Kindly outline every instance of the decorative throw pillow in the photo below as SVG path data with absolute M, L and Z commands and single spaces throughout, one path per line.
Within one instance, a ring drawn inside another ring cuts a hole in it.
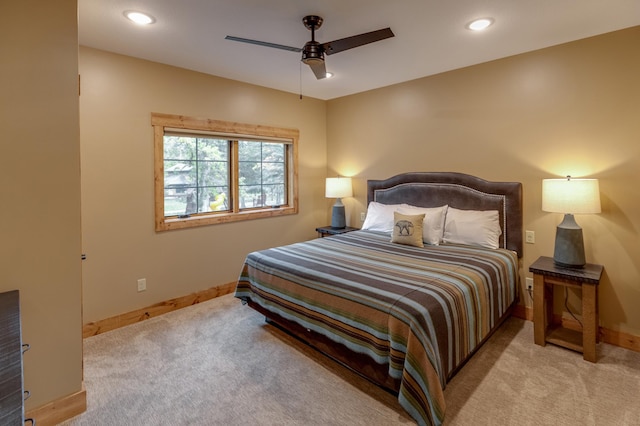
M 405 204 L 395 204 L 387 205 L 373 201 L 369 203 L 365 220 L 361 228 L 363 230 L 379 231 L 382 232 L 391 233 L 394 225 L 394 213 L 399 207 L 408 206 Z
M 443 239 L 443 243 L 453 243 L 480 246 L 495 249 L 499 247 L 499 237 L 502 233 L 499 221 L 499 212 L 496 210 L 480 211 L 470 210 L 461 210 L 449 207 L 446 215 Z
M 398 212 L 394 212 L 394 225 L 392 235 L 391 242 L 419 247 L 423 247 L 423 223 L 425 215 L 424 214 L 414 215 L 405 215 Z
M 400 207 L 397 211 L 403 214 L 415 215 L 424 213 L 425 215 L 423 226 L 423 242 L 432 245 L 439 245 L 443 237 L 445 218 L 448 206 L 446 205 L 438 207 L 429 208 L 412 206 Z

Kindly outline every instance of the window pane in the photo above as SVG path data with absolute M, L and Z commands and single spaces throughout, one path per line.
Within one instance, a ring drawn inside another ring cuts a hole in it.
M 182 188 L 191 187 L 196 185 L 196 171 L 195 162 L 191 161 L 165 161 L 165 189 L 170 188 Z
M 181 190 L 165 189 L 165 216 L 187 215 L 197 213 L 197 196 L 195 187 Z
M 286 199 L 285 194 L 285 184 L 277 184 L 275 185 L 263 185 L 263 189 L 265 194 L 265 205 L 270 206 L 279 206 L 285 203 Z
M 196 143 L 195 138 L 191 137 L 169 136 L 164 136 L 164 160 L 194 160 L 196 157 Z
M 262 166 L 262 184 L 284 184 L 285 167 L 283 163 L 264 163 Z
M 276 162 L 283 163 L 285 156 L 285 148 L 284 144 L 280 143 L 262 143 L 262 162 Z
M 229 201 L 229 186 L 222 186 L 218 187 L 212 187 L 204 188 L 205 191 L 202 198 L 206 199 L 206 209 L 201 210 L 204 212 L 211 211 L 226 211 L 230 210 Z
M 198 186 L 227 186 L 229 183 L 229 165 L 225 162 L 198 162 Z
M 240 161 L 239 166 L 239 171 L 240 185 L 259 185 L 262 183 L 261 170 L 261 162 L 254 162 Z
M 261 161 L 262 155 L 262 147 L 263 143 L 259 142 L 245 141 L 239 141 L 238 149 L 239 153 L 239 159 L 242 161 Z
M 164 204 L 165 216 L 175 216 L 184 214 L 186 206 L 186 195 L 184 192 L 178 193 L 174 190 L 168 189 L 170 190 L 165 189 L 164 196 Z
M 240 208 L 248 208 L 261 207 L 265 206 L 265 199 L 262 193 L 262 185 L 252 185 L 250 186 L 240 186 Z
M 198 156 L 198 160 L 205 161 L 203 160 L 222 161 L 228 161 L 228 149 L 229 143 L 227 140 L 198 138 L 197 142 L 198 148 L 197 152 Z

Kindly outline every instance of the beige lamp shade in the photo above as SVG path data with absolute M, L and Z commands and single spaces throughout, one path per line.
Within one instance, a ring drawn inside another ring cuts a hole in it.
M 542 210 L 548 212 L 578 214 L 585 214 L 600 213 L 601 209 L 599 187 L 598 179 L 573 179 L 568 177 L 564 179 L 544 179 L 542 186 Z
M 351 178 L 347 177 L 338 177 L 334 178 L 326 178 L 326 187 L 325 194 L 326 198 L 336 198 L 351 197 L 353 193 L 352 190 L 352 182 Z

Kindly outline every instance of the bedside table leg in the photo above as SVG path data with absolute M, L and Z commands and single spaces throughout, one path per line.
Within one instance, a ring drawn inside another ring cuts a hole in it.
M 582 284 L 582 309 L 583 331 L 583 358 L 588 361 L 596 362 L 596 347 L 598 328 L 597 301 L 597 287 L 594 285 Z
M 547 310 L 545 304 L 545 290 L 544 277 L 538 274 L 534 274 L 534 286 L 533 295 L 534 303 L 533 307 L 534 313 L 534 343 L 545 347 L 545 337 L 547 325 Z

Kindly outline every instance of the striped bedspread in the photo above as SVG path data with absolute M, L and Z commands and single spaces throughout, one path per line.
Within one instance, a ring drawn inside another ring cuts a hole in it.
M 518 276 L 518 262 L 516 252 L 500 249 L 496 250 L 450 245 L 415 247 L 389 243 L 389 235 L 367 231 L 356 231 L 340 235 L 254 252 L 248 255 L 239 278 L 235 296 L 244 300 L 250 300 L 264 308 L 344 345 L 356 352 L 366 354 L 379 363 L 388 366 L 389 375 L 401 381 L 398 397 L 400 404 L 420 424 L 437 425 L 443 422 L 445 406 L 443 392 L 446 383 L 455 370 L 492 330 L 515 299 Z

